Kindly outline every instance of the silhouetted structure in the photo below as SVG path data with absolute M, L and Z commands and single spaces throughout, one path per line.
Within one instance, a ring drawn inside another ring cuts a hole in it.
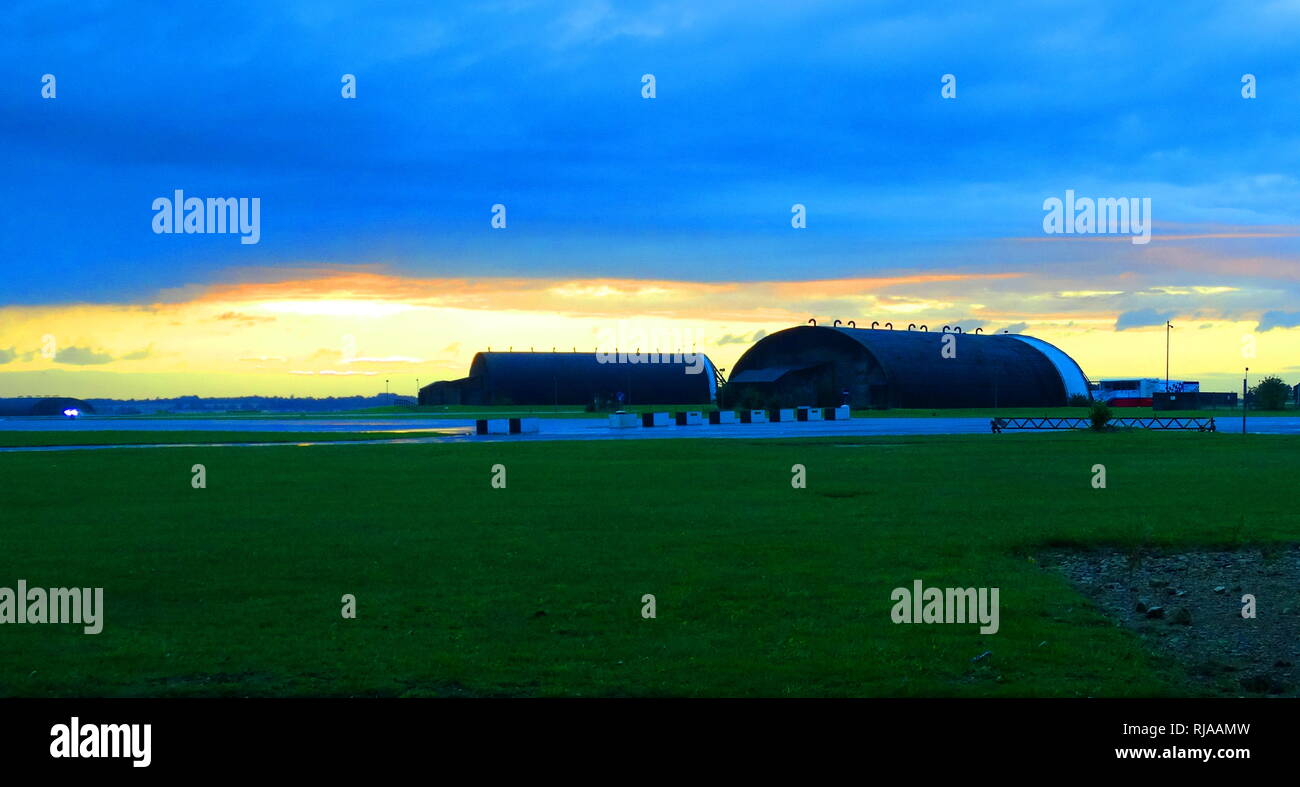
M 420 405 L 535 405 L 556 404 L 585 405 L 600 400 L 613 404 L 703 404 L 713 401 L 718 379 L 713 365 L 703 353 L 695 357 L 651 354 L 646 355 L 548 352 L 482 352 L 475 354 L 467 378 L 435 382 L 420 389 L 419 400 Z
M 980 334 L 856 328 L 806 325 L 783 330 L 762 338 L 735 363 L 724 396 L 727 407 L 761 400 L 765 406 L 836 405 L 844 402 L 846 390 L 849 405 L 858 408 L 943 408 L 1063 406 L 1072 394 L 1088 395 L 1088 380 L 1076 362 L 1058 348 L 1036 338 L 1012 334 Z

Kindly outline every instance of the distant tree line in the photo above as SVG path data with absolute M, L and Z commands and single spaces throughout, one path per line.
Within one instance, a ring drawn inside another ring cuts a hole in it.
M 370 396 L 327 397 L 263 396 L 217 397 L 201 397 L 194 395 L 176 397 L 141 399 L 86 399 L 99 413 L 121 415 L 166 412 L 178 413 L 207 412 L 325 412 L 398 405 L 415 405 L 414 397 L 391 394 L 378 394 Z
M 1280 410 L 1285 409 L 1286 403 L 1294 398 L 1293 388 L 1277 376 L 1267 376 L 1262 379 L 1253 387 L 1249 389 L 1247 403 L 1255 409 L 1264 410 Z

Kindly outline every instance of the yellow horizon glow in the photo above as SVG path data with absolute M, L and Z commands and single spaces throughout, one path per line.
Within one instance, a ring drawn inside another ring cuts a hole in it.
M 961 320 L 982 320 L 986 332 L 1028 322 L 1027 333 L 1056 345 L 1076 359 L 1090 377 L 1164 376 L 1164 326 L 1115 331 L 1116 309 L 1105 300 L 1122 294 L 1203 299 L 1238 296 L 1239 287 L 1153 284 L 1133 290 L 1117 278 L 1090 289 L 1040 273 L 918 274 L 809 281 L 709 282 L 627 279 L 421 278 L 372 272 L 319 271 L 282 281 L 212 286 L 170 301 L 151 304 L 83 304 L 0 307 L 0 396 L 59 394 L 92 397 L 281 395 L 318 396 L 372 394 L 385 389 L 413 394 L 416 384 L 465 376 L 474 353 L 488 349 L 591 351 L 614 343 L 707 353 L 718 367 L 729 369 L 757 335 L 803 324 L 814 314 L 825 325 L 837 316 L 868 328 L 872 317 L 939 326 Z M 1174 316 L 1172 376 L 1224 387 L 1248 364 L 1255 374 L 1300 372 L 1300 329 L 1278 329 L 1256 334 L 1254 319 Z

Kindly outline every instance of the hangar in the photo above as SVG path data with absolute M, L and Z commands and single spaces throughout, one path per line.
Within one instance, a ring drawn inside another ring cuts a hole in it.
M 94 408 L 88 403 L 79 399 L 67 397 L 20 397 L 0 399 L 0 417 L 27 416 L 47 416 L 64 415 L 65 410 L 73 409 L 81 413 L 94 413 Z
M 549 352 L 478 352 L 474 357 L 467 378 L 435 382 L 419 390 L 419 405 L 542 405 L 561 404 L 584 405 L 601 400 L 615 404 L 707 404 L 714 401 L 718 384 L 718 373 L 710 360 L 703 354 L 670 355 L 664 354 Z
M 1074 394 L 1088 395 L 1088 381 L 1082 370 L 1069 356 L 1047 342 L 1024 335 L 925 331 L 806 325 L 769 334 L 745 352 L 735 364 L 724 396 L 728 407 L 751 402 L 762 406 L 835 405 L 847 403 L 856 408 L 945 408 L 1062 406 Z

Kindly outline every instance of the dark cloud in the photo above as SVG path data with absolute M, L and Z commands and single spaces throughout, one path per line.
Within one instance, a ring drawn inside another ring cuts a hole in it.
M 12 362 L 18 356 L 13 346 L 7 349 L 0 348 L 0 364 L 6 364 Z
M 107 364 L 113 360 L 112 356 L 107 353 L 97 352 L 89 348 L 70 346 L 58 350 L 53 360 L 57 363 L 82 366 Z
M 715 342 L 718 346 L 732 344 L 746 344 L 756 342 L 768 334 L 765 330 L 760 329 L 751 336 L 749 338 L 742 334 L 734 335 L 730 334 L 726 334 Z
M 1274 310 L 1265 312 L 1261 315 L 1256 330 L 1258 332 L 1265 332 L 1277 328 L 1289 328 L 1300 327 L 1300 312 L 1287 312 Z
M 1173 316 L 1173 312 L 1159 312 L 1150 308 L 1144 308 L 1121 313 L 1116 320 L 1115 331 L 1121 331 L 1136 328 L 1154 326 L 1163 326 Z

